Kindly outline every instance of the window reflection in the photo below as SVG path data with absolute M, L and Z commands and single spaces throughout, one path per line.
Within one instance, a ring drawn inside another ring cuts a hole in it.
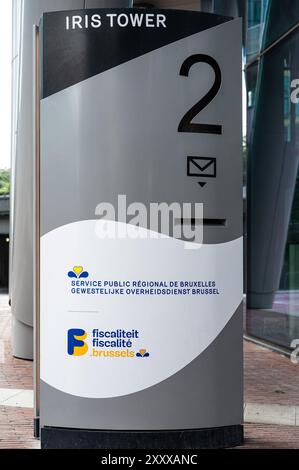
M 299 77 L 299 29 L 292 29 L 299 20 L 299 2 L 281 2 L 249 0 L 248 4 L 247 71 L 248 115 L 248 288 L 248 310 L 246 323 L 247 333 L 289 348 L 292 340 L 299 337 L 299 175 L 298 171 L 299 155 L 299 105 L 290 103 L 291 80 Z M 264 53 L 262 51 L 288 30 L 292 31 Z

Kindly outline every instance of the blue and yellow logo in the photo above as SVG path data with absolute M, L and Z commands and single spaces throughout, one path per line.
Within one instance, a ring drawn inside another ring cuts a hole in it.
M 75 356 L 82 356 L 86 354 L 88 350 L 88 346 L 87 344 L 84 340 L 87 338 L 87 334 L 85 330 L 81 329 L 70 329 L 68 332 L 68 355 Z
M 68 277 L 71 278 L 81 279 L 85 278 L 85 279 L 89 277 L 89 274 L 86 270 L 85 272 L 82 266 L 74 266 L 72 270 L 68 272 Z
M 140 349 L 139 352 L 136 353 L 136 357 L 141 358 L 148 358 L 150 355 L 147 351 L 146 349 Z

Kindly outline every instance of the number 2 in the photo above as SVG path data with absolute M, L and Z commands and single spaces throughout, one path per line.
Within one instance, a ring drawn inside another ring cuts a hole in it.
M 211 103 L 218 93 L 221 87 L 222 79 L 221 69 L 215 59 L 208 55 L 202 54 L 195 54 L 186 59 L 181 68 L 180 75 L 188 78 L 191 67 L 198 63 L 205 63 L 209 65 L 213 68 L 215 75 L 215 80 L 213 85 L 207 94 L 192 107 L 183 117 L 179 125 L 178 132 L 201 133 L 220 135 L 222 134 L 222 125 L 207 124 L 193 123 L 192 120 L 205 108 Z

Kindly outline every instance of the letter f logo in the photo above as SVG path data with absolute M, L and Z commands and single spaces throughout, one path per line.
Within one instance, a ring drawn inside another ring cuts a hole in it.
M 84 341 L 87 337 L 87 333 L 82 329 L 70 329 L 68 332 L 68 354 L 72 356 L 82 356 L 86 354 L 88 350 L 88 346 L 86 342 Z

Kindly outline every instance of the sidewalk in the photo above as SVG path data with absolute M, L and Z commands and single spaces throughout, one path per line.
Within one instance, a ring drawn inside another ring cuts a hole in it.
M 8 296 L 0 294 L 0 449 L 14 448 L 17 449 L 35 449 L 39 448 L 39 442 L 33 438 L 33 409 L 26 407 L 29 405 L 22 400 L 17 400 L 16 390 L 23 391 L 29 391 L 33 389 L 33 382 L 32 363 L 12 358 L 11 353 L 10 341 L 11 331 L 11 315 L 8 306 Z
M 289 359 L 248 342 L 245 342 L 245 431 L 246 442 L 242 448 L 299 448 L 299 365 L 293 365 Z M 0 294 L 0 449 L 11 448 L 39 449 L 39 442 L 33 438 L 33 417 L 32 400 L 33 394 L 32 363 L 12 358 L 10 345 L 11 325 L 11 318 L 10 311 L 7 305 L 8 297 Z
M 257 448 L 261 449 L 272 448 L 299 448 L 299 365 L 295 365 L 286 357 L 255 345 L 249 342 L 244 342 L 245 375 L 245 414 L 245 445 L 241 448 Z M 272 420 L 279 424 L 269 424 Z M 289 426 L 291 422 L 296 425 Z

